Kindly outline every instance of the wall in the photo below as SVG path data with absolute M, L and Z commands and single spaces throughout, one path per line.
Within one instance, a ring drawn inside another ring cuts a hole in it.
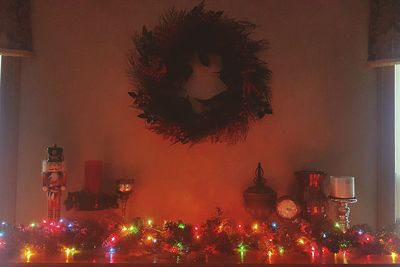
M 212 215 L 216 206 L 221 207 L 229 217 L 247 219 L 242 203 L 242 191 L 251 183 L 257 162 L 262 161 L 270 185 L 281 195 L 286 194 L 294 181 L 293 171 L 308 168 L 322 169 L 333 175 L 353 175 L 357 177 L 357 195 L 360 202 L 351 209 L 353 222 L 365 222 L 374 225 L 376 221 L 377 150 L 376 146 L 377 118 L 375 72 L 366 66 L 368 1 L 298 1 L 224 0 L 206 1 L 209 9 L 224 9 L 229 16 L 242 20 L 248 20 L 260 26 L 254 35 L 255 38 L 266 38 L 270 43 L 269 51 L 259 56 L 268 61 L 273 73 L 273 115 L 252 126 L 246 142 L 232 146 L 206 143 L 194 146 L 172 145 L 145 129 L 143 121 L 136 118 L 137 112 L 130 107 L 131 100 L 126 93 L 132 88 L 127 77 L 127 53 L 131 46 L 131 35 L 145 24 L 150 28 L 156 24 L 159 16 L 172 5 L 182 8 L 190 8 L 199 1 L 176 0 L 172 1 L 127 1 L 117 0 L 53 1 L 35 0 L 33 4 L 33 32 L 35 56 L 23 61 L 22 68 L 17 201 L 17 221 L 26 222 L 46 216 L 46 196 L 41 190 L 40 169 L 46 146 L 56 143 L 64 147 L 69 176 L 68 191 L 81 190 L 83 183 L 83 162 L 87 159 L 101 159 L 106 162 L 105 179 L 113 179 L 130 176 L 136 179 L 135 192 L 129 203 L 129 216 L 152 217 L 156 220 L 180 218 L 197 222 Z

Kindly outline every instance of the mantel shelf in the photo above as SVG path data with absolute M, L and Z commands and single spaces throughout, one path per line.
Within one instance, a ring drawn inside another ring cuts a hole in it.
M 130 266 L 141 267 L 230 267 L 234 266 L 241 267 L 256 267 L 277 266 L 281 267 L 294 266 L 300 267 L 313 266 L 333 267 L 340 266 L 354 267 L 359 266 L 376 266 L 383 267 L 396 266 L 400 265 L 400 259 L 396 257 L 394 258 L 388 255 L 384 256 L 362 256 L 350 255 L 344 258 L 341 254 L 336 255 L 330 254 L 322 257 L 313 259 L 304 255 L 291 256 L 287 255 L 282 257 L 278 256 L 267 257 L 262 258 L 258 257 L 248 257 L 241 260 L 238 255 L 232 256 L 209 258 L 207 263 L 202 263 L 191 260 L 182 261 L 178 263 L 171 260 L 153 258 L 153 261 L 149 258 L 126 258 L 116 257 L 111 260 L 105 257 L 97 257 L 89 259 L 81 259 L 77 260 L 73 259 L 66 262 L 65 258 L 44 259 L 40 258 L 32 259 L 30 263 L 22 262 L 17 260 L 8 262 L 0 262 L 0 267 L 89 267 L 126 267 Z
M 6 263 L 0 264 L 0 266 L 9 267 L 111 267 L 128 267 L 132 266 L 137 267 L 231 267 L 235 266 L 240 267 L 265 267 L 269 266 L 274 267 L 287 267 L 291 266 L 300 267 L 316 266 L 331 267 L 344 266 L 348 267 L 371 266 L 387 267 L 398 266 L 398 264 L 388 263 L 373 263 L 341 264 L 303 263 L 276 263 L 271 264 L 263 263 L 245 263 L 241 264 L 237 263 L 215 263 L 207 264 L 185 263 L 178 264 L 176 263 L 162 263 L 158 264 L 150 263 L 132 263 L 128 262 L 120 263 L 87 263 L 82 262 L 78 263 Z

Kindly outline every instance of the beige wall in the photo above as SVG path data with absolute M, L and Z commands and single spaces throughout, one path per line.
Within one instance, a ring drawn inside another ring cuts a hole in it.
M 249 20 L 260 26 L 254 37 L 269 39 L 270 50 L 260 56 L 268 61 L 273 72 L 273 102 L 274 114 L 252 127 L 246 142 L 232 146 L 205 143 L 191 147 L 180 145 L 171 145 L 160 137 L 146 130 L 143 121 L 136 118 L 137 112 L 130 108 L 131 100 L 126 93 L 132 88 L 126 75 L 128 50 L 131 46 L 130 36 L 144 25 L 151 27 L 156 24 L 159 16 L 174 4 L 179 8 L 190 8 L 199 1 L 138 1 L 101 0 L 93 1 L 50 1 L 34 0 L 33 5 L 33 32 L 35 56 L 22 62 L 22 70 L 17 201 L 17 221 L 24 222 L 46 216 L 46 196 L 41 190 L 40 168 L 46 146 L 56 142 L 64 147 L 69 176 L 68 191 L 81 190 L 83 183 L 83 162 L 87 159 L 102 159 L 106 162 L 105 179 L 113 179 L 130 176 L 136 178 L 135 193 L 130 200 L 128 211 L 131 216 L 153 216 L 156 220 L 180 218 L 196 222 L 206 218 L 213 213 L 216 206 L 223 208 L 229 217 L 247 219 L 242 203 L 242 192 L 251 181 L 257 161 L 262 161 L 269 182 L 280 195 L 287 193 L 294 180 L 293 171 L 305 168 L 324 169 L 332 175 L 353 175 L 357 177 L 356 189 L 359 202 L 352 210 L 353 222 L 376 223 L 377 150 L 376 146 L 377 118 L 375 72 L 366 66 L 368 1 L 319 1 L 279 0 L 271 1 L 223 0 L 207 1 L 208 7 L 214 9 L 224 9 L 228 15 L 241 20 Z

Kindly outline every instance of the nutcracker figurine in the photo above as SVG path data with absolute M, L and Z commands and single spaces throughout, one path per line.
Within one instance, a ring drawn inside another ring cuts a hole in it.
M 48 219 L 54 221 L 58 221 L 60 218 L 61 197 L 62 191 L 64 191 L 66 187 L 66 175 L 63 154 L 63 148 L 59 147 L 55 144 L 52 146 L 47 148 L 47 152 L 48 156 L 47 160 L 43 160 L 42 167 L 43 191 L 47 192 L 48 206 Z

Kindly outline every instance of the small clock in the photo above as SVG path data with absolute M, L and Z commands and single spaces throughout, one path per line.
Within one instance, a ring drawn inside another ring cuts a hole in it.
M 301 209 L 299 204 L 289 196 L 280 197 L 277 201 L 276 209 L 278 216 L 284 219 L 288 219 L 291 220 L 296 218 L 299 214 Z

